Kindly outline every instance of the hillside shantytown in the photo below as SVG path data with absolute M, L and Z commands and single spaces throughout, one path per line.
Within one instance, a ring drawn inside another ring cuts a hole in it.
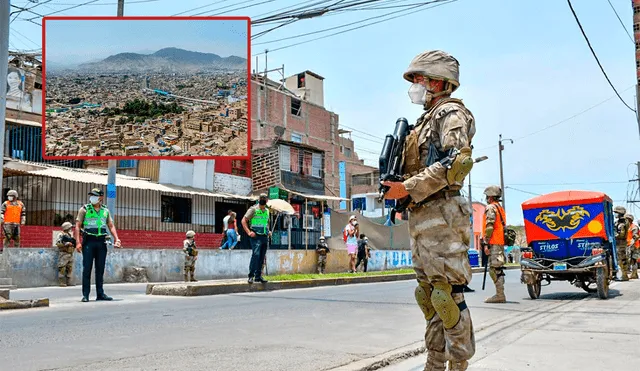
M 218 56 L 167 47 L 149 56 L 129 53 L 124 53 L 109 57 L 100 62 L 85 64 L 74 70 L 48 71 L 46 82 L 46 155 L 56 157 L 97 156 L 247 156 L 247 82 L 246 59 L 236 57 L 220 58 L 214 66 L 201 63 L 203 55 L 212 59 Z M 137 68 L 137 63 L 146 64 L 144 69 Z

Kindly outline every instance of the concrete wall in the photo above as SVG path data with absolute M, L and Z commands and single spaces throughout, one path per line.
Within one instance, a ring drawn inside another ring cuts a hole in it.
M 180 161 L 162 160 L 161 159 L 158 182 L 162 184 L 168 184 L 205 189 L 213 192 L 214 160 L 195 160 L 193 163 Z
M 182 281 L 184 256 L 180 250 L 109 249 L 105 271 L 105 283 L 115 283 L 122 282 L 124 268 L 130 266 L 147 267 L 149 282 L 159 282 Z M 21 288 L 57 285 L 57 265 L 58 257 L 56 249 L 46 248 L 7 248 L 5 252 L 7 276 L 13 279 L 13 284 Z M 196 264 L 196 278 L 200 280 L 227 278 L 243 278 L 247 276 L 251 252 L 244 250 L 200 250 L 199 258 Z M 288 251 L 272 250 L 267 253 L 267 274 L 315 273 L 317 258 L 315 251 Z M 411 251 L 373 251 L 367 268 L 371 271 L 405 268 L 410 268 L 412 264 Z M 346 272 L 348 268 L 348 256 L 345 250 L 334 250 L 327 257 L 327 272 Z M 81 284 L 82 264 L 82 256 L 75 252 L 74 275 L 76 284 Z
M 219 192 L 228 193 L 245 196 L 249 195 L 252 191 L 252 180 L 251 178 L 217 172 L 216 171 L 213 182 L 214 180 L 213 187 L 215 192 Z

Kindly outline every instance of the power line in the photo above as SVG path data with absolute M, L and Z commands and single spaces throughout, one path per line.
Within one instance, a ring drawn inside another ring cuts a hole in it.
M 194 8 L 178 13 L 177 13 L 172 16 L 176 16 L 181 15 L 192 11 L 199 10 L 205 8 L 224 2 L 228 1 L 230 0 L 219 0 L 221 1 L 216 1 L 205 5 Z
M 637 113 L 636 110 L 629 106 L 622 98 L 610 80 L 599 60 L 581 24 L 577 15 L 574 10 L 570 0 L 567 0 L 568 4 L 575 19 L 588 45 L 590 50 L 602 72 L 608 82 L 622 103 L 628 108 L 632 111 Z
M 157 2 L 161 0 L 141 0 L 129 1 L 129 0 L 125 3 L 128 5 L 139 3 L 142 3 Z M 110 6 L 119 4 L 116 2 L 112 2 L 114 3 L 109 3 L 89 4 L 86 5 L 90 6 Z M 49 5 L 62 6 L 69 6 L 80 5 L 77 3 L 59 3 L 55 2 L 57 3 L 52 3 Z
M 89 5 L 95 3 L 100 0 L 92 0 L 84 3 L 78 4 L 75 5 L 64 9 L 49 13 L 45 15 L 38 15 L 42 17 L 50 16 L 54 14 L 62 13 L 63 12 L 80 7 Z M 34 18 L 26 19 L 28 21 L 34 22 L 32 21 L 38 17 L 32 17 Z
M 353 1 L 342 5 L 338 7 L 332 8 L 331 6 L 314 9 L 310 9 L 307 11 L 300 13 L 293 13 L 295 10 L 273 15 L 268 17 L 261 18 L 253 21 L 252 24 L 259 24 L 272 22 L 294 18 L 302 19 L 305 18 L 313 18 L 317 17 L 322 16 L 329 12 L 334 12 L 341 9 L 352 7 L 369 3 L 373 2 L 382 1 L 380 0 L 359 0 Z
M 296 11 L 307 9 L 314 6 L 319 5 L 330 2 L 326 0 L 321 1 L 313 0 L 306 0 L 308 1 L 299 2 L 296 4 L 277 9 L 253 16 L 250 18 L 255 19 L 268 15 L 273 16 L 277 16 Z M 299 5 L 311 3 L 312 1 L 314 4 L 296 8 L 295 7 L 299 6 Z M 286 12 L 277 13 L 290 8 L 295 8 Z
M 261 45 L 292 39 L 325 32 L 346 27 L 365 22 L 374 19 L 385 17 L 389 15 L 395 14 L 423 6 L 427 4 L 441 2 L 446 0 L 434 0 L 429 2 L 416 5 L 407 9 L 396 11 L 391 12 L 376 16 L 367 18 L 357 21 L 333 27 L 325 29 L 296 35 L 273 40 L 263 42 L 259 43 L 255 43 L 252 45 Z
M 238 10 L 246 9 L 252 7 L 253 7 L 267 3 L 269 3 L 274 1 L 276 0 L 267 0 L 256 4 L 250 5 L 245 6 L 228 10 L 221 13 L 214 13 L 216 14 L 211 13 L 210 16 L 215 16 L 225 14 L 227 14 L 227 12 L 232 12 Z
M 595 108 L 615 98 L 616 94 L 592 106 L 588 107 L 588 108 L 569 117 L 557 122 L 525 135 L 515 138 L 514 141 L 520 140 L 536 134 L 554 127 L 569 121 Z M 480 151 L 493 148 L 497 148 L 497 145 L 490 146 L 478 149 L 477 151 Z M 625 92 L 636 86 L 632 85 L 623 90 L 622 92 Z
M 374 22 L 373 22 L 356 27 L 334 33 L 316 38 L 292 44 L 267 51 L 272 52 L 289 48 L 295 46 L 315 41 L 348 32 L 359 29 L 376 24 L 384 22 L 409 15 L 412 15 L 425 10 L 457 1 L 458 0 L 450 0 L 419 10 L 418 10 L 408 14 L 403 14 L 392 17 Z M 427 3 L 414 7 L 405 10 L 412 10 L 429 4 L 432 2 L 427 2 Z M 261 53 L 255 54 L 253 56 L 265 54 L 265 52 Z M 438 1 L 444 1 L 442 0 L 435 0 Z
M 627 34 L 630 40 L 635 44 L 635 42 L 633 38 L 629 32 L 627 28 L 624 24 L 617 12 L 615 8 L 612 4 L 610 0 L 607 0 L 611 8 L 615 14 L 619 21 L 626 34 Z

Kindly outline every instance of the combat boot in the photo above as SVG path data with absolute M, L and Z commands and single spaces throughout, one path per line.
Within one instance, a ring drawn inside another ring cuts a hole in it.
M 198 282 L 195 278 L 195 274 L 192 270 L 190 273 L 190 281 L 193 282 Z
M 631 279 L 638 279 L 638 270 L 637 265 L 634 264 L 630 278 Z
M 427 360 L 425 366 L 424 371 L 446 371 L 446 362 L 445 353 L 441 352 L 431 351 L 429 350 L 427 353 Z
M 448 370 L 451 371 L 463 371 L 467 370 L 468 366 L 468 361 L 463 361 L 457 362 L 453 361 L 449 361 L 448 364 Z
M 184 280 L 185 282 L 189 282 L 189 278 L 187 273 L 185 273 L 184 276 Z
M 504 276 L 500 276 L 496 281 L 495 283 L 496 289 L 496 294 L 492 297 L 488 298 L 483 302 L 488 303 L 506 303 L 506 298 L 504 292 Z
M 67 287 L 67 285 L 66 281 L 64 277 L 60 278 L 59 279 L 59 286 L 62 287 Z
M 75 285 L 71 279 L 67 279 L 66 281 L 66 285 L 70 287 L 74 287 Z

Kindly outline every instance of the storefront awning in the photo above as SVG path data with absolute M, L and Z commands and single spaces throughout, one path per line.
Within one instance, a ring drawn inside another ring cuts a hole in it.
M 311 195 L 305 194 L 298 192 L 292 191 L 286 188 L 281 185 L 278 185 L 278 187 L 292 194 L 308 199 L 312 200 L 325 201 L 350 201 L 350 199 L 348 198 L 343 198 L 331 196 L 319 195 Z
M 5 176 L 18 175 L 31 175 L 62 179 L 83 183 L 89 183 L 107 185 L 107 173 L 84 169 L 75 169 L 30 162 L 12 160 L 10 161 L 5 161 L 4 168 Z M 224 193 L 217 193 L 206 190 L 152 182 L 143 178 L 133 177 L 117 174 L 116 177 L 116 183 L 117 187 L 152 190 L 152 191 L 172 193 L 179 193 L 212 197 L 224 199 L 230 199 L 255 201 L 258 197 L 236 195 Z

